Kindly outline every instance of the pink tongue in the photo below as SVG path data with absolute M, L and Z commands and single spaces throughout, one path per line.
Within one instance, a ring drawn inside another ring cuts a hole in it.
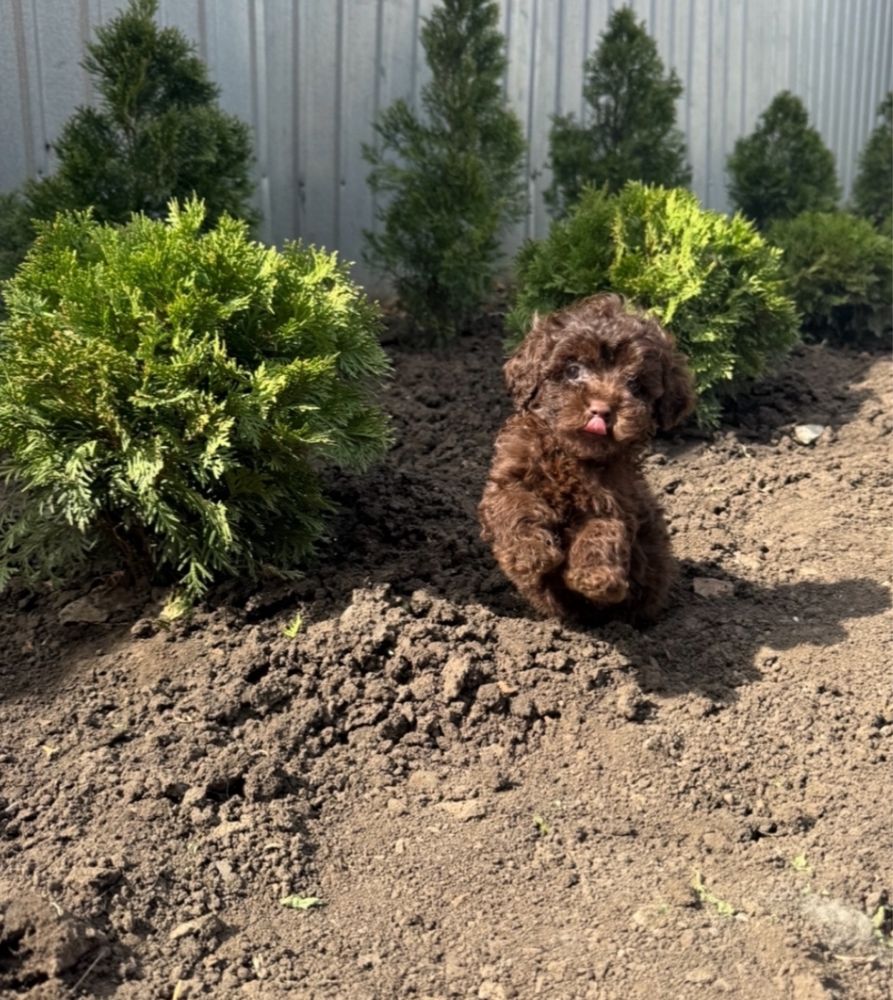
M 584 430 L 589 433 L 599 435 L 607 435 L 607 426 L 604 419 L 599 414 L 593 415 L 585 426 Z

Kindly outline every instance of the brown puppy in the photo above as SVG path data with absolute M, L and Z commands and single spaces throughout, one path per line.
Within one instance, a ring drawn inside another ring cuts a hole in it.
M 690 413 L 695 403 L 691 373 L 669 334 L 652 318 L 627 308 L 619 295 L 598 295 L 534 321 L 531 331 L 503 369 L 516 410 L 497 435 L 493 462 L 479 511 L 484 540 L 489 543 L 502 570 L 534 608 L 551 615 L 584 617 L 595 609 L 613 608 L 634 619 L 651 620 L 666 602 L 672 567 L 668 537 L 661 512 L 639 469 L 644 450 L 655 429 L 671 429 Z

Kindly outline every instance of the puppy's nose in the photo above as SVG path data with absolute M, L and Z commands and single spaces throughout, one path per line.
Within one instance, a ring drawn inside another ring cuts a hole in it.
M 610 405 L 601 399 L 590 400 L 589 407 L 589 412 L 590 416 L 599 416 L 607 422 L 611 415 L 612 411 Z

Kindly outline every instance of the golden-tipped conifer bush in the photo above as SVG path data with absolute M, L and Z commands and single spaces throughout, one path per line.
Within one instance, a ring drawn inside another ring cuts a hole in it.
M 708 427 L 717 421 L 721 396 L 735 394 L 743 380 L 761 375 L 798 339 L 798 319 L 794 305 L 787 293 L 778 249 L 771 246 L 741 215 L 728 216 L 702 208 L 695 196 L 686 190 L 653 187 L 630 181 L 616 196 L 599 189 L 587 189 L 566 219 L 554 223 L 546 240 L 527 242 L 516 260 L 517 293 L 508 321 L 513 336 L 508 346 L 518 344 L 536 312 L 548 312 L 595 293 L 612 290 L 652 313 L 672 332 L 694 371 L 699 397 L 697 420 Z
M 333 255 L 294 242 L 277 251 L 248 240 L 246 223 L 224 216 L 206 232 L 204 207 L 196 200 L 181 207 L 172 202 L 167 222 L 136 216 L 123 228 L 99 224 L 86 213 L 65 214 L 42 226 L 35 244 L 5 293 L 10 316 L 0 327 L 0 472 L 11 487 L 11 499 L 0 516 L 0 585 L 16 575 L 30 584 L 65 574 L 97 552 L 114 552 L 134 571 L 175 581 L 186 601 L 198 598 L 218 574 L 258 575 L 263 568 L 291 574 L 318 537 L 328 505 L 317 478 L 321 462 L 363 468 L 383 453 L 389 440 L 388 421 L 374 401 L 375 388 L 389 368 L 377 339 L 378 315 Z

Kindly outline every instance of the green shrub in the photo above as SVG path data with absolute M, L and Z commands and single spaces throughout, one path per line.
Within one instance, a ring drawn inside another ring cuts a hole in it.
M 33 231 L 28 214 L 27 207 L 22 197 L 16 191 L 0 195 L 0 282 L 10 277 L 21 262 L 33 238 Z M 2 299 L 0 299 L 0 315 L 2 315 Z
M 499 236 L 506 223 L 523 215 L 524 201 L 521 172 L 524 143 L 519 121 L 504 105 L 501 80 L 506 65 L 503 36 L 496 30 L 500 7 L 491 0 L 445 0 L 424 23 L 422 39 L 432 76 L 422 93 L 423 120 L 401 99 L 383 112 L 374 126 L 379 143 L 364 146 L 364 156 L 372 167 L 368 182 L 379 199 L 380 232 L 366 232 L 366 260 L 392 279 L 403 308 L 434 338 L 447 339 L 463 326 L 488 295 L 499 254 Z
M 554 116 L 550 137 L 550 154 L 553 182 L 545 197 L 554 215 L 563 215 L 579 198 L 584 186 L 593 185 L 616 193 L 628 179 L 672 187 L 689 185 L 690 177 L 683 136 L 675 126 L 675 103 L 684 90 L 674 71 L 666 75 L 656 45 L 629 7 L 614 11 L 596 49 L 585 62 L 583 95 L 588 105 L 588 123 L 578 124 L 573 114 Z
M 156 218 L 164 217 L 169 200 L 198 196 L 205 202 L 208 224 L 212 224 L 223 212 L 254 221 L 248 202 L 254 188 L 249 176 L 252 155 L 250 130 L 236 118 L 221 111 L 217 105 L 218 89 L 210 80 L 191 43 L 175 28 L 160 29 L 154 22 L 158 0 L 131 0 L 128 8 L 99 29 L 83 63 L 100 98 L 100 107 L 80 107 L 66 124 L 54 148 L 59 164 L 54 175 L 26 183 L 24 190 L 24 219 L 50 220 L 59 211 L 92 208 L 97 220 L 124 224 L 135 211 Z M 18 223 L 13 233 L 0 232 L 0 249 L 8 254 L 6 261 L 0 260 L 0 277 L 7 277 L 35 235 L 32 225 Z
M 760 118 L 758 126 L 750 136 L 738 139 L 727 163 L 730 196 L 734 205 L 763 230 L 772 220 L 791 218 L 805 211 L 833 211 L 840 196 L 833 155 L 825 145 L 818 131 L 810 126 L 807 111 L 801 100 L 786 90 L 776 96 Z
M 804 213 L 791 220 L 777 221 L 768 231 L 767 238 L 784 251 L 783 263 L 789 290 L 804 318 L 804 328 L 810 335 L 854 339 L 867 333 L 879 336 L 890 329 L 893 303 L 893 240 L 877 232 L 869 221 L 841 212 L 831 213 Z
M 699 393 L 698 420 L 708 426 L 716 420 L 720 394 L 735 392 L 738 380 L 759 375 L 797 340 L 798 323 L 794 306 L 784 291 L 778 250 L 768 245 L 747 220 L 702 209 L 694 195 L 686 190 L 651 187 L 630 181 L 617 196 L 593 188 L 587 191 L 567 219 L 554 223 L 547 239 L 523 246 L 517 260 L 518 292 L 508 326 L 516 333 L 508 346 L 516 345 L 530 325 L 534 312 L 547 312 L 599 291 L 615 291 L 652 312 L 674 335 L 679 347 L 689 358 Z
M 389 368 L 376 338 L 378 313 L 348 280 L 345 265 L 318 249 L 290 243 L 280 253 L 248 240 L 246 224 L 224 216 L 205 234 L 203 205 L 192 201 L 182 210 L 172 203 L 167 223 L 138 216 L 122 228 L 98 224 L 86 212 L 63 215 L 41 227 L 38 238 L 6 292 L 10 317 L 0 328 L 0 474 L 14 486 L 13 501 L 0 515 L 0 585 L 15 574 L 31 583 L 62 574 L 95 552 L 118 550 L 134 573 L 155 572 L 176 580 L 186 600 L 198 598 L 217 574 L 258 574 L 269 566 L 287 574 L 311 548 L 328 505 L 320 490 L 317 468 L 322 461 L 361 468 L 383 453 L 389 439 L 386 418 L 371 400 L 372 389 Z
M 858 173 L 853 186 L 853 200 L 855 210 L 879 226 L 889 222 L 893 209 L 893 91 L 890 91 L 877 110 L 882 121 L 871 134 L 860 156 Z

